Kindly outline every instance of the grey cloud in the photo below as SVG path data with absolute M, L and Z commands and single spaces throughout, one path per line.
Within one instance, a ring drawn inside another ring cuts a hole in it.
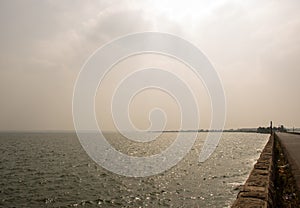
M 80 1 L 65 1 L 61 2 L 45 1 L 28 1 L 24 2 L 10 1 L 2 1 L 0 8 L 0 25 L 2 29 L 0 36 L 1 49 L 0 64 L 0 86 L 1 106 L 0 111 L 1 117 L 0 122 L 1 130 L 27 130 L 50 129 L 73 129 L 71 110 L 73 87 L 77 74 L 85 60 L 93 51 L 106 42 L 124 34 L 153 29 L 152 18 L 147 18 L 141 9 L 129 9 L 125 6 L 116 6 L 109 1 L 94 2 L 90 1 L 85 4 Z

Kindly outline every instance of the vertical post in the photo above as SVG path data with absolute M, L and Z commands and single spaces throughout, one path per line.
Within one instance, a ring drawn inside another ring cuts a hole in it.
M 270 133 L 272 136 L 273 132 L 272 121 L 270 121 Z

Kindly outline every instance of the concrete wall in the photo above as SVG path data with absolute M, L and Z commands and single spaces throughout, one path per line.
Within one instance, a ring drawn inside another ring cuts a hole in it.
M 275 202 L 274 181 L 275 177 L 274 162 L 274 137 L 270 136 L 269 140 L 262 152 L 259 158 L 242 189 L 239 193 L 236 200 L 231 208 L 243 208 L 258 207 L 265 208 L 276 207 Z

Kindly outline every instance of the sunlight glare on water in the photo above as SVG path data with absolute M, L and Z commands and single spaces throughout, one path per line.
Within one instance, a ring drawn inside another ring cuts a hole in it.
M 216 150 L 210 158 L 204 163 L 198 163 L 198 157 L 206 135 L 205 133 L 199 133 L 195 145 L 185 158 L 177 165 L 161 174 L 142 178 L 131 178 L 117 175 L 106 170 L 92 161 L 83 150 L 75 134 L 69 133 L 0 133 L 0 140 L 0 207 L 7 207 L 144 207 L 224 207 L 228 207 L 236 197 L 240 186 L 245 181 L 268 138 L 267 135 L 251 133 L 224 133 Z M 143 156 L 157 154 L 166 148 L 176 138 L 176 133 L 163 133 L 161 137 L 150 143 L 137 143 L 128 141 L 119 134 L 107 133 L 109 141 L 115 148 L 124 153 L 135 156 Z

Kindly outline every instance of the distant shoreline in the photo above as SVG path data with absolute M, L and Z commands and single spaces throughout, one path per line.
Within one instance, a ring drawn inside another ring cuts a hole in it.
M 187 132 L 231 132 L 248 133 L 257 133 L 256 129 L 245 130 L 241 129 L 235 129 L 237 130 L 231 129 L 227 129 L 225 130 L 173 130 L 157 131 L 150 131 L 148 132 L 152 132 L 156 133 L 154 132 L 170 133 Z
M 229 132 L 235 133 L 233 132 L 239 133 L 261 133 L 266 134 L 270 132 L 258 132 L 257 129 L 258 128 L 240 128 L 238 129 L 232 129 L 218 130 L 210 129 L 190 130 L 167 130 L 159 131 L 161 130 L 153 131 L 145 131 L 145 133 L 172 133 L 187 132 L 185 133 L 192 132 L 197 132 L 201 133 L 201 132 L 205 133 L 212 132 L 224 132 L 224 133 L 228 132 L 231 133 Z M 74 130 L 6 130 L 4 131 L 0 131 L 0 133 L 72 133 L 76 134 L 76 131 Z M 97 133 L 97 131 L 87 130 L 83 131 L 80 133 Z M 117 131 L 108 130 L 106 131 L 102 131 L 102 133 L 116 133 Z M 295 127 L 294 132 L 298 133 L 300 132 L 300 128 L 296 128 Z M 293 132 L 293 129 L 289 129 L 288 127 L 287 131 L 289 132 Z

